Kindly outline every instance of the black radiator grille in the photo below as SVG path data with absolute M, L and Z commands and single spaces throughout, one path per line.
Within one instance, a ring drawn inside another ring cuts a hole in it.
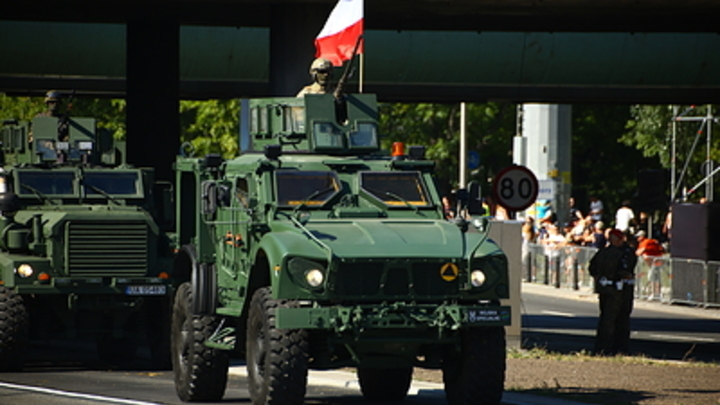
M 67 274 L 73 276 L 104 277 L 113 276 L 120 277 L 145 276 L 148 266 L 148 242 L 149 234 L 147 224 L 142 221 L 117 221 L 89 222 L 75 221 L 68 223 L 67 232 Z
M 354 297 L 375 298 L 394 298 L 411 297 L 415 298 L 452 296 L 458 294 L 458 280 L 448 281 L 443 280 L 440 275 L 440 269 L 443 263 L 428 263 L 424 262 L 406 263 L 360 262 L 356 263 L 343 263 L 337 275 L 336 288 L 336 293 L 344 298 Z

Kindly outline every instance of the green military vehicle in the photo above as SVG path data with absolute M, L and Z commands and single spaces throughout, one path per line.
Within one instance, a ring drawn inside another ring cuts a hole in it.
M 172 314 L 172 357 L 176 392 L 183 401 L 216 401 L 224 397 L 230 356 L 245 358 L 252 404 L 303 404 L 309 369 L 356 367 L 363 396 L 375 400 L 402 400 L 407 395 L 414 367 L 442 369 L 448 401 L 452 404 L 501 403 L 505 368 L 505 325 L 510 324 L 510 308 L 499 303 L 509 295 L 507 257 L 489 238 L 483 222 L 472 228 L 466 220 L 445 221 L 442 204 L 433 179 L 433 162 L 424 159 L 424 148 L 414 146 L 392 156 L 380 152 L 377 128 L 377 102 L 373 95 L 359 94 L 343 96 L 339 100 L 324 94 L 293 98 L 256 99 L 248 102 L 241 145 L 244 152 L 228 161 L 215 156 L 178 158 L 176 163 L 177 225 L 179 251 L 173 271 L 191 275 L 190 281 L 179 285 Z
M 95 339 L 100 359 L 117 365 L 132 360 L 138 347 L 148 345 L 155 365 L 170 365 L 169 334 L 170 314 L 174 290 L 170 276 L 173 254 L 166 232 L 175 216 L 171 210 L 164 215 L 157 207 L 166 206 L 173 208 L 171 203 L 163 204 L 163 197 L 172 198 L 172 189 L 154 182 L 152 169 L 139 169 L 122 164 L 123 148 L 115 143 L 110 135 L 96 129 L 96 119 L 65 117 L 39 116 L 31 121 L 5 121 L 0 129 L 2 164 L 0 171 L 0 335 L 0 370 L 20 369 L 23 364 L 29 340 Z

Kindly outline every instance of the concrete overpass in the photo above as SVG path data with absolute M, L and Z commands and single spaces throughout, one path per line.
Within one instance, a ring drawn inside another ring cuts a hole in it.
M 366 32 L 365 91 L 377 93 L 380 99 L 402 101 L 507 100 L 517 102 L 707 103 L 720 101 L 720 3 L 714 0 L 608 0 L 365 0 Z M 132 139 L 154 139 L 169 146 L 157 167 L 168 167 L 175 150 L 177 99 L 294 94 L 308 80 L 307 67 L 314 56 L 313 41 L 336 0 L 104 0 L 26 0 L 3 4 L 0 23 L 0 91 L 38 95 L 48 88 L 75 88 L 78 92 L 128 97 L 129 159 L 137 164 L 158 164 L 158 151 L 140 147 Z

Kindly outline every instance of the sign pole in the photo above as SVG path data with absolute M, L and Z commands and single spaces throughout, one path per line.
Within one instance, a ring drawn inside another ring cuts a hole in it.
M 458 188 L 462 188 L 466 187 L 467 183 L 467 175 L 466 177 L 467 169 L 467 162 L 466 127 L 466 103 L 461 101 L 460 106 L 460 145 L 459 168 L 459 181 Z

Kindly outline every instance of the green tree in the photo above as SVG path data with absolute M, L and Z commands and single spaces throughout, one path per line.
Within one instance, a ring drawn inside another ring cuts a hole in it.
M 622 143 L 635 147 L 645 156 L 658 158 L 664 168 L 670 168 L 674 157 L 679 184 L 678 190 L 685 188 L 691 188 L 700 182 L 705 176 L 705 164 L 708 153 L 706 145 L 707 122 L 697 121 L 676 121 L 675 155 L 672 154 L 672 144 L 673 118 L 676 114 L 674 106 L 660 105 L 635 105 L 630 108 L 630 118 L 627 123 L 627 131 L 621 138 Z M 708 108 L 715 109 L 711 106 L 677 106 L 677 115 L 681 117 L 701 118 L 706 116 Z M 720 140 L 715 136 L 711 141 L 710 158 L 714 161 L 720 160 Z M 698 196 L 705 194 L 702 187 L 696 192 Z M 713 132 L 717 132 L 719 125 L 714 125 Z
M 181 131 L 181 142 L 189 142 L 195 150 L 196 155 L 203 156 L 209 153 L 220 154 L 227 158 L 237 155 L 239 147 L 239 123 L 240 103 L 238 99 L 230 99 L 228 100 L 184 101 L 180 101 Z
M 393 142 L 403 142 L 407 145 L 424 145 L 426 149 L 426 157 L 435 161 L 441 191 L 446 193 L 457 186 L 459 158 L 460 103 L 450 104 L 422 103 L 393 103 L 381 105 L 379 129 L 383 137 L 382 148 L 389 151 Z M 484 194 L 488 194 L 487 179 L 512 162 L 512 138 L 514 134 L 516 105 L 507 103 L 468 103 L 466 109 L 467 126 L 466 131 L 468 150 L 473 150 L 479 153 L 481 166 L 467 177 L 484 183 Z
M 587 214 L 589 203 L 589 196 L 595 193 L 605 204 L 605 220 L 612 222 L 615 211 L 624 200 L 632 200 L 636 198 L 638 172 L 643 169 L 658 169 L 660 165 L 656 157 L 643 156 L 642 152 L 621 141 L 625 135 L 627 122 L 631 119 L 630 108 L 626 105 L 573 105 L 572 122 L 572 174 L 573 194 L 576 198 L 578 208 Z
M 79 98 L 66 94 L 60 106 L 60 113 L 67 113 L 71 116 L 83 116 L 96 118 L 98 127 L 109 130 L 116 139 L 125 139 L 126 130 L 125 123 L 125 114 L 126 104 L 125 100 L 117 99 Z M 0 120 L 13 119 L 30 121 L 34 117 L 45 110 L 44 97 L 12 97 L 0 92 Z

